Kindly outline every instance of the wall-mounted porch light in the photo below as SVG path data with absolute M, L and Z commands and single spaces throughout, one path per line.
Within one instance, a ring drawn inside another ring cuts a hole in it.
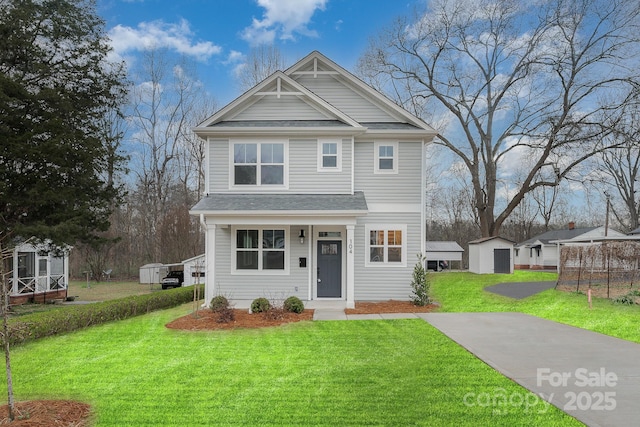
M 301 245 L 302 244 L 304 244 L 305 232 L 305 230 L 303 229 L 301 229 L 298 237 L 299 237 Z

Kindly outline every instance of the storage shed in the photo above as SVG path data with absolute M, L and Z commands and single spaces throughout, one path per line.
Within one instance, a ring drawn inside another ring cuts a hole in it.
M 159 284 L 161 279 L 165 276 L 168 270 L 166 266 L 161 263 L 152 263 L 143 265 L 139 269 L 139 284 Z
M 450 267 L 452 261 L 457 261 L 461 269 L 464 250 L 456 241 L 426 241 L 426 257 L 427 261 L 447 261 Z
M 469 242 L 469 271 L 478 274 L 505 273 L 513 274 L 514 264 L 514 252 L 513 250 L 515 242 L 501 237 L 496 236 L 494 237 L 483 238 Z

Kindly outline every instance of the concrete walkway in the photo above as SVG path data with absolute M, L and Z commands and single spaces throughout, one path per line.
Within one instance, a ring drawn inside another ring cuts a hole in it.
M 625 426 L 639 425 L 640 403 L 640 344 L 634 343 L 578 328 L 519 313 L 426 313 L 419 316 L 498 371 L 589 426 Z

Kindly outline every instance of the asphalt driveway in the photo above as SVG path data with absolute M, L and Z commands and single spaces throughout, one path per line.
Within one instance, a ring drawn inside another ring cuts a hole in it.
M 522 299 L 546 290 L 555 287 L 556 283 L 555 281 L 541 281 L 539 282 L 524 282 L 502 283 L 484 288 L 486 291 L 516 299 Z

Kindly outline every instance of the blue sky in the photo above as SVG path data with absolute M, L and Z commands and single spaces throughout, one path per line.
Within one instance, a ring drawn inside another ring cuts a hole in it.
M 358 58 L 366 48 L 369 37 L 377 35 L 382 28 L 391 24 L 396 17 L 411 13 L 415 5 L 423 0 L 170 0 L 98 0 L 98 12 L 105 20 L 116 55 L 133 65 L 142 51 L 152 45 L 185 55 L 196 61 L 200 78 L 221 107 L 240 94 L 234 79 L 234 71 L 244 63 L 247 54 L 253 45 L 274 43 L 291 64 L 314 50 L 318 50 L 348 70 L 352 70 Z

